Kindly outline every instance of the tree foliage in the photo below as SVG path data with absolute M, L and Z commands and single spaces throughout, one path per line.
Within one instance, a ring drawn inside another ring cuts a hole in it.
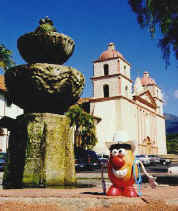
M 169 154 L 178 154 L 178 133 L 176 134 L 168 134 L 167 137 L 167 150 Z
M 15 64 L 13 60 L 12 59 L 12 52 L 6 48 L 3 44 L 0 44 L 0 68 L 1 68 L 5 71 L 7 69 L 11 67 Z
M 163 53 L 163 57 L 165 60 L 167 66 L 169 63 L 169 56 L 172 49 L 174 53 L 177 60 L 178 60 L 178 4 L 177 0 L 128 0 L 129 3 L 132 9 L 137 15 L 137 20 L 141 27 L 148 27 L 151 34 L 153 36 L 156 30 L 160 30 L 162 35 L 161 39 L 159 41 L 158 45 L 161 49 Z
M 96 130 L 93 116 L 83 110 L 81 106 L 77 104 L 73 105 L 73 107 L 72 105 L 66 113 L 66 117 L 67 115 L 71 120 L 71 126 L 75 126 L 74 143 L 74 147 L 80 147 L 84 149 L 91 149 L 96 145 L 97 141 L 96 134 Z

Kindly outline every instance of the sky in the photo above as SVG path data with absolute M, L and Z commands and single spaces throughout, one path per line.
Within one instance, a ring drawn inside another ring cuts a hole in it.
M 0 33 L 0 43 L 3 43 L 7 48 L 13 52 L 13 58 L 17 66 L 18 65 L 27 63 L 21 58 L 17 48 L 17 39 L 23 34 L 34 31 L 37 28 L 39 20 L 47 16 L 53 20 L 54 24 L 58 31 L 72 37 L 76 44 L 74 53 L 64 65 L 74 67 L 83 73 L 86 80 L 86 84 L 83 93 L 81 97 L 92 97 L 92 84 L 90 79 L 93 74 L 93 62 L 100 56 L 102 52 L 106 50 L 109 42 L 114 42 L 117 50 L 122 54 L 131 65 L 131 79 L 134 80 L 138 77 L 142 77 L 144 72 L 148 71 L 157 84 L 161 89 L 163 93 L 165 102 L 164 107 L 164 112 L 170 113 L 178 116 L 178 66 L 174 55 L 171 55 L 170 60 L 170 66 L 165 70 L 165 63 L 162 57 L 161 49 L 157 47 L 158 41 L 161 36 L 159 32 L 156 34 L 154 39 L 152 39 L 147 29 L 141 29 L 136 20 L 136 16 L 132 11 L 127 0 L 108 0 L 110 1 L 92 0 L 59 0 L 47 0 L 43 1 L 35 0 L 26 1 L 18 0 L 7 0 L 1 2 L 0 23 L 1 28 Z

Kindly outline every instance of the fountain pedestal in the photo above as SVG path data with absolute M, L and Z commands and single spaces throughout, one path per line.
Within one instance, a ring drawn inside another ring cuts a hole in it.
M 6 188 L 19 188 L 23 186 L 46 186 L 69 185 L 73 185 L 76 183 L 75 174 L 74 156 L 73 147 L 73 131 L 70 125 L 70 119 L 64 115 L 55 114 L 47 113 L 29 113 L 17 117 L 16 122 L 16 129 L 12 131 L 9 139 L 9 158 L 8 171 L 6 170 L 4 174 L 3 187 Z M 15 174 L 14 175 L 15 169 L 18 169 Z

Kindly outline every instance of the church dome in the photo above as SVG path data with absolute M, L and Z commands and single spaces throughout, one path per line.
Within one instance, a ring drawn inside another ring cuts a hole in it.
M 99 58 L 99 60 L 105 60 L 119 57 L 123 59 L 124 59 L 123 55 L 117 51 L 116 52 L 114 43 L 109 43 L 108 45 L 108 49 L 101 54 Z
M 144 75 L 142 79 L 141 78 L 141 82 L 143 86 L 152 85 L 156 85 L 156 82 L 150 77 L 148 72 L 144 72 Z

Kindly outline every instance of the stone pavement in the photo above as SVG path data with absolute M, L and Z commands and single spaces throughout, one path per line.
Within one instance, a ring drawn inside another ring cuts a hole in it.
M 0 194 L 0 211 L 102 211 L 116 211 L 120 210 L 127 211 L 127 210 L 132 211 L 140 210 L 147 211 L 165 210 L 178 211 L 178 177 L 173 177 L 177 179 L 177 184 L 171 185 L 165 184 L 161 184 L 155 189 L 151 189 L 147 182 L 142 184 L 142 196 L 137 198 L 117 197 L 108 197 L 102 194 L 102 190 L 100 177 L 100 173 L 83 173 L 77 173 L 78 183 L 84 186 L 81 188 L 68 189 L 50 188 L 39 188 L 19 189 L 3 190 L 1 187 Z M 108 187 L 111 183 L 107 179 L 107 174 L 104 174 Z M 165 173 L 161 175 L 157 175 L 158 177 L 162 176 L 164 178 L 169 176 Z M 0 178 L 2 178 L 2 174 L 0 174 Z

